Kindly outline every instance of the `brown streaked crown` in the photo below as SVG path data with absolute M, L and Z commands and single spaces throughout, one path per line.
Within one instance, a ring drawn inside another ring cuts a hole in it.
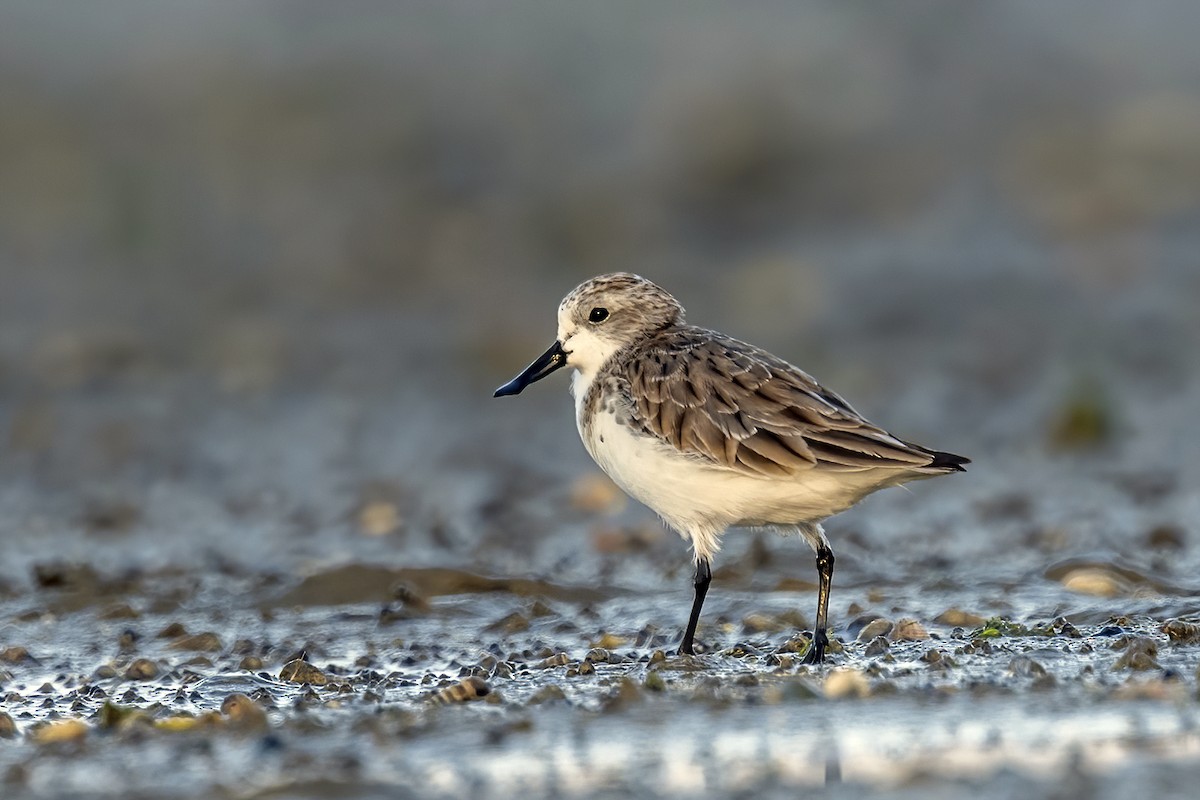
M 564 298 L 559 307 L 560 319 L 564 314 L 575 327 L 585 326 L 593 309 L 604 308 L 609 314 L 603 325 L 595 327 L 597 335 L 627 343 L 672 326 L 682 325 L 684 321 L 684 309 L 672 295 L 653 282 L 632 273 L 613 273 L 595 277 L 581 284 Z

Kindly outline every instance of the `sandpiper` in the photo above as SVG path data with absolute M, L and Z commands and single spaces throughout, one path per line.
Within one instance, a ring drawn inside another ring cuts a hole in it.
M 588 280 L 567 295 L 559 305 L 557 340 L 547 351 L 493 396 L 513 395 L 564 366 L 574 367 L 572 386 L 579 434 L 592 459 L 627 493 L 656 512 L 691 545 L 695 565 L 693 607 L 678 651 L 694 655 L 694 636 L 711 576 L 711 561 L 728 526 L 769 527 L 799 533 L 815 550 L 819 582 L 816 626 L 803 662 L 822 663 L 828 645 L 828 602 L 835 558 L 820 522 L 880 488 L 963 470 L 969 459 L 906 442 L 867 421 L 845 401 L 803 371 L 761 349 L 719 333 L 686 324 L 682 305 L 663 288 L 635 274 L 613 273 Z

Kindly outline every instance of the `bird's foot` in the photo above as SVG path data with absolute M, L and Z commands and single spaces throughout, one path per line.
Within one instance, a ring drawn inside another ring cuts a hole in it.
M 824 630 L 815 632 L 809 647 L 800 661 L 801 664 L 810 665 L 818 665 L 824 662 L 825 653 L 828 646 L 828 640 L 826 632 Z

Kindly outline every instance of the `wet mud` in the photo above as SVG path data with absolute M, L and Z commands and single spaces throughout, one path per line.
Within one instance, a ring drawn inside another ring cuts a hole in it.
M 1189 422 L 1200 388 L 1188 378 L 1155 398 L 1153 413 L 1128 416 L 1124 434 L 1062 449 L 1049 412 L 1036 423 L 962 374 L 945 375 L 946 353 L 935 348 L 909 378 L 951 392 L 979 393 L 979 405 L 893 404 L 899 429 L 920 429 L 924 415 L 941 408 L 934 438 L 975 458 L 969 473 L 875 496 L 827 524 L 836 556 L 828 664 L 803 666 L 815 609 L 816 569 L 804 543 L 766 531 L 730 531 L 718 556 L 693 658 L 675 655 L 691 600 L 691 566 L 684 543 L 595 472 L 575 439 L 567 396 L 557 386 L 519 407 L 489 405 L 490 377 L 434 372 L 447 394 L 437 402 L 396 374 L 380 375 L 370 391 L 284 387 L 251 398 L 210 393 L 186 375 L 151 390 L 136 382 L 68 389 L 25 402 L 60 411 L 44 442 L 0 461 L 8 538 L 0 575 L 0 784 L 4 798 L 637 797 L 791 797 L 808 790 L 832 797 L 1061 797 L 1190 796 L 1200 752 L 1200 556 L 1194 524 L 1200 509 Z M 112 427 L 115 420 L 135 433 L 141 451 L 102 475 L 85 463 L 106 440 L 73 435 Z M 1110 402 L 1127 410 L 1147 401 L 1140 385 L 1114 385 Z M 1045 382 L 1037 395 L 1050 412 L 1064 400 Z M 371 352 L 372 342 L 349 337 L 349 353 Z
M 0 600 L 5 622 L 0 661 L 0 775 L 7 797 L 458 797 L 481 790 L 524 796 L 722 796 L 746 792 L 781 797 L 819 787 L 830 796 L 954 795 L 978 783 L 1044 797 L 1063 780 L 1082 796 L 1111 796 L 1148 770 L 1167 793 L 1200 752 L 1196 665 L 1200 659 L 1200 621 L 1192 591 L 1115 559 L 1066 559 L 1019 583 L 974 583 L 948 570 L 940 577 L 871 572 L 851 556 L 834 593 L 834 641 L 828 665 L 803 666 L 813 592 L 803 580 L 789 580 L 799 542 L 751 532 L 730 543 L 725 574 L 716 580 L 694 658 L 674 655 L 689 598 L 683 570 L 662 587 L 580 588 L 532 578 L 500 578 L 452 568 L 388 568 L 368 563 L 331 564 L 302 577 L 241 568 L 207 576 L 176 568 L 107 575 L 81 565 L 50 561 L 34 568 L 31 590 Z

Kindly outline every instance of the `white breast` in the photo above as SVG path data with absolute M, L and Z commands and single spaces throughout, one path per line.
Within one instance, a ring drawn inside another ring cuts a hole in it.
M 693 544 L 697 557 L 710 557 L 718 548 L 720 534 L 729 526 L 799 525 L 819 521 L 848 507 L 878 486 L 878 476 L 852 473 L 830 473 L 815 469 L 787 478 L 762 478 L 707 464 L 653 437 L 638 434 L 619 422 L 615 414 L 601 411 L 588 427 L 584 425 L 582 399 L 586 395 L 587 381 L 577 374 L 572 388 L 576 398 L 577 422 L 584 445 L 595 461 L 624 491 L 659 514 L 672 527 Z

